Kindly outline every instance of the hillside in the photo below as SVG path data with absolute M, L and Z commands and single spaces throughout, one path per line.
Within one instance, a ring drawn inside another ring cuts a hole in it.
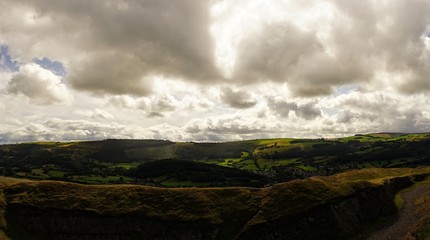
M 303 180 L 296 180 L 266 188 L 161 188 L 131 185 L 106 185 L 102 186 L 84 185 L 55 181 L 35 181 L 0 178 L 1 193 L 1 223 L 2 236 L 13 240 L 28 239 L 221 239 L 260 239 L 341 239 L 359 234 L 365 225 L 377 221 L 380 217 L 394 214 L 397 210 L 394 200 L 396 192 L 411 185 L 416 181 L 422 180 L 430 174 L 430 167 L 417 169 L 375 169 L 352 171 L 327 177 L 313 177 Z
M 249 171 L 244 171 L 239 169 L 220 166 L 212 164 L 207 164 L 198 162 L 179 160 L 159 160 L 157 161 L 152 161 L 141 164 L 130 170 L 129 175 L 135 178 L 146 179 L 152 179 L 152 183 L 170 187 L 191 186 L 195 187 L 208 186 L 250 186 L 259 187 L 263 186 L 267 183 L 267 179 L 263 176 Z
M 375 133 L 371 134 L 332 139 L 265 139 L 233 142 L 217 143 L 176 142 L 157 140 L 111 140 L 80 142 L 47 142 L 6 145 L 0 145 L 0 174 L 7 176 L 20 177 L 32 179 L 47 179 L 94 184 L 133 183 L 166 186 L 225 186 L 226 181 L 188 181 L 192 176 L 185 177 L 183 182 L 174 177 L 164 178 L 180 174 L 169 167 L 167 160 L 187 161 L 237 169 L 244 172 L 235 171 L 242 176 L 248 175 L 245 172 L 252 172 L 261 176 L 262 182 L 271 184 L 320 175 L 329 175 L 353 169 L 406 167 L 427 166 L 430 161 L 430 134 Z M 136 175 L 135 169 L 142 165 L 159 160 L 158 167 L 173 170 L 164 176 L 149 177 Z M 225 173 L 230 170 L 217 168 L 216 174 L 211 176 L 215 179 L 225 178 Z M 250 177 L 239 182 L 253 182 L 256 177 Z M 237 185 L 254 186 L 254 184 L 239 184 Z

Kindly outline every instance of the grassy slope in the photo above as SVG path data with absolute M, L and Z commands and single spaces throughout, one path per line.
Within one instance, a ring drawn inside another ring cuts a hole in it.
M 222 229 L 227 229 L 225 235 L 236 233 L 243 227 L 246 222 L 251 225 L 273 220 L 292 213 L 298 213 L 340 197 L 349 195 L 358 190 L 381 184 L 386 180 L 398 177 L 425 173 L 430 174 L 430 168 L 421 168 L 419 169 L 375 169 L 352 171 L 327 177 L 315 177 L 278 184 L 271 187 L 259 189 L 247 188 L 184 188 L 169 189 L 144 186 L 128 185 L 93 186 L 54 181 L 22 181 L 6 178 L 0 178 L 1 187 L 4 193 L 2 201 L 11 204 L 27 205 L 39 208 L 51 208 L 69 210 L 82 210 L 112 215 L 131 214 L 163 220 L 174 221 L 207 221 L 213 224 L 220 225 Z M 236 219 L 231 216 L 246 216 L 245 219 Z
M 302 180 L 296 180 L 285 183 L 280 183 L 269 188 L 263 189 L 264 196 L 260 206 L 260 210 L 250 222 L 251 225 L 260 223 L 268 220 L 272 220 L 285 215 L 304 211 L 317 205 L 326 203 L 335 198 L 349 195 L 361 189 L 382 184 L 388 179 L 407 176 L 426 173 L 430 173 L 430 167 L 416 169 L 377 169 L 355 170 L 342 173 L 327 177 L 313 177 Z

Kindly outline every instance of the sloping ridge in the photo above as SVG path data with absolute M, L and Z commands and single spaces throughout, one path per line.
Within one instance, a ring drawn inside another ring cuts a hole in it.
M 1 178 L 0 225 L 1 230 L 0 237 L 12 239 L 105 239 L 251 239 L 341 239 L 357 233 L 363 224 L 377 220 L 381 216 L 392 214 L 397 211 L 393 199 L 396 192 L 429 175 L 430 167 L 419 169 L 378 169 L 353 171 L 328 177 L 316 177 L 279 184 L 266 188 L 177 188 L 173 189 L 131 185 L 99 186 L 92 186 L 50 181 L 27 181 L 19 182 L 13 179 Z

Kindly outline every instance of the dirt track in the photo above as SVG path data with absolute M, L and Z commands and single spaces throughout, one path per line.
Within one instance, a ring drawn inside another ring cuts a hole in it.
M 411 229 L 426 213 L 416 213 L 417 204 L 415 203 L 417 199 L 425 194 L 430 196 L 430 184 L 424 184 L 418 186 L 410 191 L 406 191 L 400 194 L 405 201 L 403 208 L 399 212 L 396 218 L 390 224 L 375 232 L 366 240 L 382 240 L 391 239 L 396 240 L 401 239 L 406 236 Z

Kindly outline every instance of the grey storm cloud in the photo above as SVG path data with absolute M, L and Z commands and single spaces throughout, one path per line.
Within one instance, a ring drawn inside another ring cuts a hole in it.
M 381 131 L 427 131 L 430 122 L 430 0 L 410 0 L 384 1 L 366 0 L 356 1 L 334 0 L 317 1 L 311 0 L 290 1 L 236 0 L 0 0 L 0 134 L 0 143 L 19 141 L 117 138 L 159 138 L 175 140 L 221 141 L 268 137 L 313 137 L 325 134 L 336 136 L 348 134 Z
M 207 1 L 187 0 L 174 1 L 160 0 L 97 1 L 93 0 L 59 1 L 40 0 L 30 1 L 7 1 L 1 0 L 0 5 L 0 40 L 4 40 L 13 47 L 22 50 L 21 54 L 37 54 L 61 60 L 66 66 L 68 73 L 66 77 L 72 86 L 78 89 L 101 93 L 141 95 L 147 95 L 151 90 L 151 76 L 156 75 L 173 76 L 203 83 L 219 78 L 218 72 L 214 65 L 212 40 L 209 34 L 209 9 Z
M 257 101 L 253 99 L 253 97 L 248 93 L 244 91 L 238 90 L 233 90 L 230 88 L 223 88 L 220 96 L 222 101 L 222 102 L 230 106 L 230 107 L 242 109 L 248 108 L 252 107 L 256 105 Z
M 216 61 L 218 38 L 223 39 L 222 30 L 218 35 L 210 33 L 211 26 L 219 20 L 211 15 L 211 7 L 217 4 L 245 4 L 238 1 L 160 0 L 108 0 L 104 1 L 88 0 L 65 1 L 35 0 L 31 1 L 19 0 L 12 1 L 0 0 L 0 41 L 8 45 L 13 53 L 23 59 L 47 57 L 61 61 L 67 69 L 66 79 L 74 88 L 103 94 L 146 96 L 152 92 L 153 76 L 160 75 L 202 84 L 228 82 L 239 84 L 267 81 L 286 83 L 294 95 L 308 97 L 331 94 L 336 87 L 348 84 L 372 84 L 381 80 L 381 73 L 395 74 L 399 79 L 390 83 L 400 91 L 410 94 L 430 89 L 430 40 L 428 36 L 430 29 L 430 2 L 419 0 L 386 2 L 369 0 L 357 1 L 332 0 L 323 2 L 330 6 L 331 17 L 324 16 L 304 28 L 300 26 L 290 18 L 259 22 L 261 26 L 241 37 L 235 50 L 236 54 L 231 77 L 226 77 Z M 305 12 L 320 1 L 307 1 L 305 5 L 296 3 L 298 9 L 285 9 L 285 17 L 291 12 Z M 238 30 L 247 29 L 246 22 L 235 26 Z M 279 12 L 286 8 L 282 3 L 278 3 Z

